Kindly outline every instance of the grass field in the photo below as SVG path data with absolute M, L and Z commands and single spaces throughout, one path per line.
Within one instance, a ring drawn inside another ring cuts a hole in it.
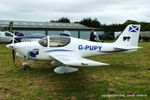
M 89 59 L 111 64 L 108 66 L 86 67 L 79 67 L 79 71 L 74 73 L 60 75 L 53 72 L 54 67 L 51 66 L 49 61 L 39 61 L 31 65 L 32 68 L 31 71 L 22 71 L 22 65 L 23 59 L 17 58 L 15 65 L 12 60 L 11 50 L 6 48 L 6 44 L 0 44 L 0 100 L 90 100 L 113 99 L 131 99 L 135 100 L 140 99 L 146 99 L 150 98 L 150 42 L 143 42 L 138 45 L 144 48 L 132 53 L 108 55 L 102 55 L 94 57 L 90 57 Z M 114 96 L 109 98 L 108 96 Z

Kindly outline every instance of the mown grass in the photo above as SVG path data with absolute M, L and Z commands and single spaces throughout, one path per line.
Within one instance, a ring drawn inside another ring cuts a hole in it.
M 22 62 L 25 60 L 16 57 L 16 63 L 12 62 L 11 50 L 5 47 L 6 44 L 0 44 L 0 100 L 71 100 L 90 100 L 113 99 L 131 99 L 135 100 L 140 99 L 146 99 L 150 98 L 150 42 L 144 42 L 139 44 L 142 48 L 135 52 L 122 54 L 102 55 L 94 57 L 90 57 L 89 59 L 111 64 L 108 66 L 86 67 L 79 67 L 79 71 L 74 73 L 60 75 L 53 72 L 54 67 L 50 65 L 50 61 L 38 61 L 30 66 L 32 67 L 31 71 L 22 71 Z M 105 95 L 121 95 L 125 95 L 125 97 L 102 97 Z M 146 95 L 146 97 L 139 97 L 138 94 Z M 134 97 L 127 97 L 127 95 L 131 95 Z

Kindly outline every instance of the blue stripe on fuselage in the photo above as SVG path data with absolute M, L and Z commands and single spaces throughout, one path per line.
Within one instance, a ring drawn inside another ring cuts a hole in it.
M 68 51 L 72 51 L 74 50 L 70 50 L 60 49 L 52 49 L 54 50 L 49 50 L 45 52 L 63 52 Z

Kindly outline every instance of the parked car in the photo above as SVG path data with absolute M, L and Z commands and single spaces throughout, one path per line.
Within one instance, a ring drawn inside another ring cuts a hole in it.
M 99 40 L 114 40 L 114 32 L 106 32 L 103 34 L 98 36 L 99 38 Z
M 139 36 L 139 40 L 140 42 L 145 41 L 150 41 L 150 31 L 141 31 Z M 114 35 L 115 39 L 116 39 L 120 36 L 122 32 L 115 32 Z
M 12 33 L 7 31 L 6 32 L 4 31 L 0 31 L 0 43 L 11 43 L 13 41 L 13 37 L 17 37 Z M 16 43 L 16 40 L 15 41 Z

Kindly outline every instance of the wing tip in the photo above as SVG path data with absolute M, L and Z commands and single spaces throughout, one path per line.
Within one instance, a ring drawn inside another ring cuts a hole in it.
M 111 64 L 104 63 L 104 65 L 109 65 Z

